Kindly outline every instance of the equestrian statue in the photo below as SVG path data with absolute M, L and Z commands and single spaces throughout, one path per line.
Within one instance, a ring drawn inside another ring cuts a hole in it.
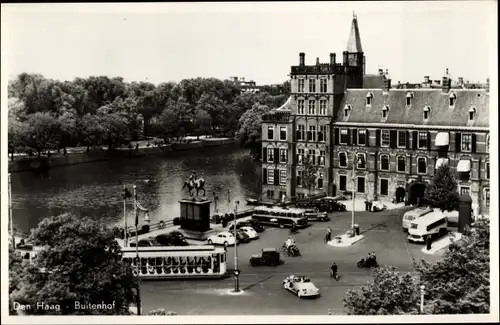
M 193 189 L 196 190 L 196 196 L 200 195 L 198 194 L 201 189 L 203 192 L 203 196 L 205 196 L 205 188 L 204 190 L 205 181 L 203 177 L 198 177 L 195 171 L 193 171 L 188 180 L 184 182 L 183 189 L 187 187 L 190 196 L 193 196 Z

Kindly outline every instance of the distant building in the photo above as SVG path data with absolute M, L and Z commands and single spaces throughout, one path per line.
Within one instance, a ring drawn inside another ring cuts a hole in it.
M 260 87 L 256 85 L 256 82 L 252 80 L 246 82 L 244 77 L 230 77 L 230 80 L 237 84 L 241 87 L 241 91 L 244 92 L 252 92 L 256 93 L 260 91 Z
M 440 80 L 432 82 L 427 76 L 423 83 L 391 86 L 391 80 L 387 70 L 374 75 L 365 75 L 365 57 L 362 50 L 357 18 L 353 17 L 347 49 L 343 54 L 342 63 L 337 63 L 335 53 L 330 54 L 330 63 L 320 63 L 318 58 L 315 65 L 305 65 L 305 53 L 299 54 L 299 65 L 290 67 L 291 95 L 285 105 L 262 117 L 262 171 L 263 177 L 262 196 L 263 200 L 278 201 L 284 193 L 287 199 L 304 197 L 309 191 L 302 186 L 303 164 L 305 157 L 310 157 L 319 168 L 316 185 L 310 194 L 324 193 L 335 196 L 343 192 L 355 191 L 357 196 L 374 200 L 389 201 L 406 199 L 411 201 L 408 193 L 412 183 L 430 182 L 438 166 L 445 163 L 456 173 L 459 193 L 468 193 L 481 214 L 489 214 L 490 199 L 489 140 L 489 81 L 484 85 L 452 81 L 448 73 Z

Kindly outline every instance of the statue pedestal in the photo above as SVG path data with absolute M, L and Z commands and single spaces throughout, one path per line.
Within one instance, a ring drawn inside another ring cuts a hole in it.
M 211 201 L 204 198 L 186 198 L 179 201 L 181 214 L 180 213 L 181 226 L 181 230 L 187 238 L 204 240 L 205 235 L 210 229 L 210 205 Z

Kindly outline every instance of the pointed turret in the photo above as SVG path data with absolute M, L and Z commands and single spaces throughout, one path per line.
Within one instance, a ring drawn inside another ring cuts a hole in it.
M 355 13 L 353 13 L 353 18 L 349 37 L 347 47 L 347 52 L 352 53 L 360 53 L 364 51 L 362 49 L 360 35 L 358 26 L 357 17 Z

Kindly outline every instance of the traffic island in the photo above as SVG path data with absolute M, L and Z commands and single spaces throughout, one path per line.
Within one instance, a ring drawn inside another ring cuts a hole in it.
M 426 254 L 434 254 L 442 249 L 447 247 L 453 242 L 461 240 L 462 234 L 457 232 L 453 232 L 434 242 L 432 242 L 430 251 L 428 250 L 426 246 L 422 248 L 422 252 Z
M 348 233 L 337 236 L 335 236 L 332 240 L 328 242 L 328 245 L 335 247 L 346 247 L 351 246 L 365 237 L 364 235 L 356 235 L 352 236 L 352 234 L 346 234 Z
M 229 289 L 227 292 L 227 294 L 235 296 L 233 295 L 243 295 L 245 292 L 244 291 L 240 289 L 240 290 L 236 292 L 234 289 Z

